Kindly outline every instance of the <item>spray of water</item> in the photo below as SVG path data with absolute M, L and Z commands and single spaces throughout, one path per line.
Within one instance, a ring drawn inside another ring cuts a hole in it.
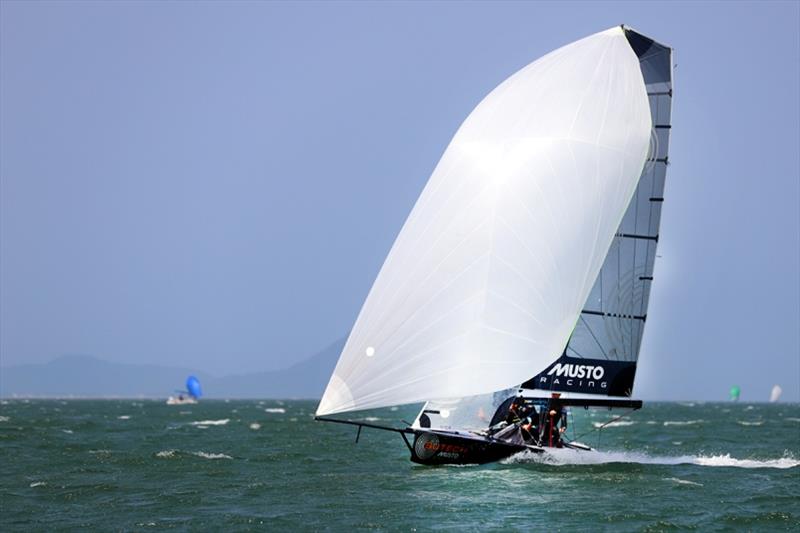
M 730 454 L 714 455 L 653 456 L 638 452 L 610 451 L 582 451 L 566 449 L 553 449 L 543 453 L 522 452 L 504 461 L 508 463 L 535 463 L 553 465 L 593 465 L 619 463 L 627 463 L 661 465 L 677 465 L 688 464 L 702 466 L 715 467 L 756 468 L 771 468 L 786 469 L 800 466 L 800 461 L 789 454 L 781 458 L 761 460 L 753 459 L 739 459 L 731 457 Z

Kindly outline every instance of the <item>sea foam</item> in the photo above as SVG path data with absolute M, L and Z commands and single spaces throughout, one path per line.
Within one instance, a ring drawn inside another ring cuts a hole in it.
M 169 459 L 189 455 L 206 459 L 234 459 L 230 456 L 222 453 L 213 453 L 202 451 L 195 451 L 185 452 L 180 450 L 170 449 L 157 452 L 155 456 L 159 458 L 164 458 Z
M 621 420 L 615 421 L 605 423 L 599 422 L 592 422 L 592 425 L 596 428 L 604 428 L 621 427 L 625 427 L 630 426 L 635 424 L 635 421 L 625 420 Z
M 675 483 L 683 485 L 687 485 L 703 487 L 704 485 L 700 483 L 695 482 L 688 480 L 681 479 L 679 478 L 672 477 L 668 478 L 664 478 L 665 481 L 671 481 Z
M 195 452 L 190 452 L 195 456 L 207 459 L 234 459 L 230 456 L 222 453 L 211 453 L 200 451 Z
M 663 426 L 683 426 L 694 425 L 698 424 L 703 423 L 703 420 L 689 420 L 687 421 L 667 421 L 663 422 Z
M 211 420 L 195 421 L 190 423 L 191 425 L 196 426 L 218 426 L 225 425 L 229 423 L 230 419 L 222 419 L 218 420 Z
M 737 421 L 737 423 L 743 426 L 759 426 L 763 425 L 764 421 Z
M 800 461 L 789 455 L 776 459 L 759 460 L 755 459 L 739 459 L 731 457 L 730 454 L 714 455 L 652 456 L 643 453 L 635 452 L 605 451 L 582 451 L 567 449 L 551 449 L 543 453 L 521 452 L 504 461 L 510 463 L 538 463 L 556 465 L 592 465 L 616 463 L 625 463 L 663 465 L 681 465 L 685 464 L 712 467 L 761 468 L 769 468 L 786 469 L 800 466 Z

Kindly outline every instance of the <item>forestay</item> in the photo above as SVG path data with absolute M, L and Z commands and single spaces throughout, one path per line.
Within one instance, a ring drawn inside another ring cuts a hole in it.
M 393 246 L 361 310 L 319 406 L 318 415 L 444 398 L 473 396 L 518 386 L 521 380 L 542 370 L 564 349 L 593 286 L 644 168 L 650 142 L 651 114 L 639 59 L 619 26 L 560 48 L 517 72 L 488 95 L 467 118 L 444 153 Z

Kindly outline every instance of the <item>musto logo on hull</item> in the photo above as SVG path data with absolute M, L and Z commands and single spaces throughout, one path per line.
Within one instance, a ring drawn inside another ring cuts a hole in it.
M 562 391 L 591 393 L 620 396 L 629 396 L 632 388 L 635 373 L 636 363 L 628 362 L 582 359 L 563 356 L 541 373 L 523 384 L 523 388 Z

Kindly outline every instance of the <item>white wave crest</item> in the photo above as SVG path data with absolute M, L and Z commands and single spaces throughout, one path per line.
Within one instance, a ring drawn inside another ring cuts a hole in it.
M 196 426 L 218 426 L 225 425 L 229 423 L 230 419 L 222 419 L 218 420 L 213 420 L 195 421 L 190 423 L 191 425 Z
M 117 419 L 122 420 L 127 420 L 131 418 L 130 415 L 120 415 L 122 416 L 118 416 Z
M 747 421 L 737 421 L 737 423 L 743 426 L 759 426 L 763 425 L 764 421 L 751 421 L 753 422 Z
M 286 412 L 285 408 L 279 408 L 265 408 L 264 411 L 268 413 L 284 413 Z
M 225 454 L 219 453 L 211 453 L 200 451 L 196 452 L 192 452 L 192 455 L 203 458 L 208 459 L 234 459 L 230 456 Z
M 252 430 L 258 430 L 261 428 L 261 424 L 257 423 L 254 422 L 249 425 L 249 428 Z
M 634 421 L 624 420 L 618 420 L 620 421 L 615 421 L 607 423 L 597 422 L 592 422 L 592 425 L 596 428 L 626 427 L 636 424 Z
M 375 422 L 380 420 L 380 418 L 378 417 L 367 416 L 369 417 L 365 417 L 364 420 L 370 422 Z
M 703 487 L 704 485 L 703 484 L 691 481 L 673 477 L 669 477 L 671 478 L 662 478 L 666 481 L 670 481 L 674 482 L 678 484 L 696 486 Z
M 155 456 L 159 458 L 165 458 L 169 459 L 181 456 L 190 455 L 206 459 L 233 459 L 231 456 L 220 453 L 212 453 L 201 451 L 189 452 L 172 449 L 157 452 Z
M 687 421 L 667 421 L 663 422 L 663 426 L 683 426 L 694 425 L 698 424 L 703 423 L 703 420 L 689 420 Z
M 34 482 L 30 483 L 29 487 L 32 488 L 42 486 L 46 486 L 47 484 L 46 482 L 42 481 L 36 481 L 38 482 Z
M 0 422 L 6 422 L 10 421 L 10 418 L 7 416 L 0 416 Z
M 785 420 L 789 421 L 800 422 L 800 418 L 790 417 L 786 417 Z
M 730 454 L 705 456 L 701 455 L 663 456 L 652 456 L 638 452 L 600 451 L 580 451 L 563 448 L 548 450 L 544 453 L 522 452 L 506 459 L 504 463 L 537 463 L 555 465 L 594 465 L 616 463 L 629 463 L 659 465 L 680 465 L 685 464 L 712 467 L 765 468 L 787 469 L 800 466 L 800 461 L 789 454 L 781 458 L 761 460 L 753 459 L 739 459 L 731 457 Z

